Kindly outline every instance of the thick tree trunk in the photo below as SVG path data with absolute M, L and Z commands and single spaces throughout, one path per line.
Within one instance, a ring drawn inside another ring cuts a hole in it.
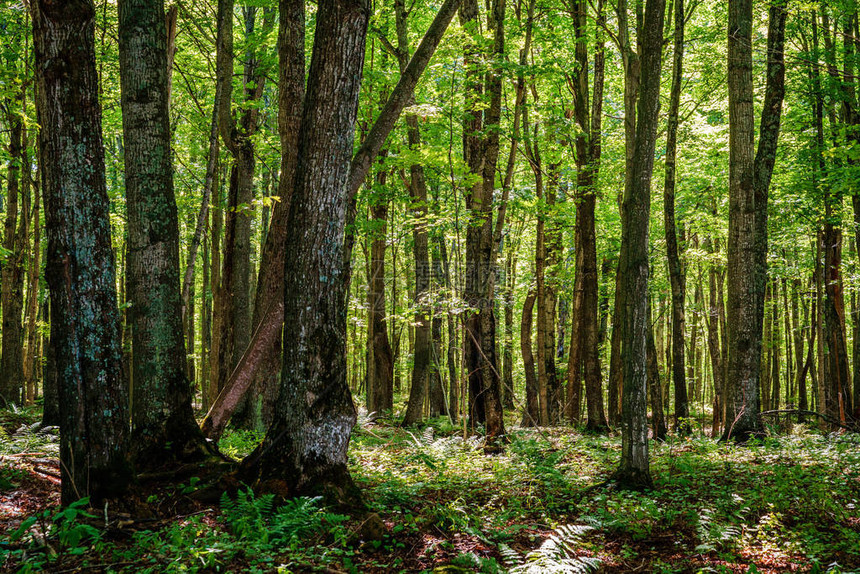
M 132 330 L 132 367 L 134 386 L 132 409 L 132 447 L 139 467 L 160 466 L 168 452 L 176 460 L 199 455 L 204 442 L 193 415 L 190 384 L 186 376 L 186 357 L 181 318 L 181 299 L 179 279 L 179 239 L 177 211 L 173 187 L 167 89 L 167 61 L 165 19 L 162 0 L 122 0 L 119 4 L 119 45 L 125 154 L 126 200 L 128 215 L 128 285 Z
M 92 504 L 98 508 L 104 499 L 123 494 L 132 476 L 128 458 L 128 390 L 122 381 L 119 320 L 101 131 L 101 119 L 95 63 L 94 30 L 95 8 L 91 1 L 49 2 L 42 0 L 32 3 L 39 117 L 43 127 L 40 138 L 48 247 L 46 275 L 51 293 L 52 342 L 57 364 L 61 418 L 60 451 L 63 505 L 89 495 Z
M 616 478 L 622 485 L 634 488 L 651 487 L 648 451 L 647 401 L 647 378 L 648 290 L 649 260 L 648 256 L 649 234 L 650 188 L 658 123 L 662 35 L 665 7 L 665 0 L 647 0 L 641 34 L 641 63 L 642 81 L 637 110 L 636 135 L 631 165 L 633 174 L 626 185 L 622 213 L 622 237 L 620 270 L 625 306 L 622 337 L 623 398 L 622 455 Z
M 851 415 L 850 375 L 844 321 L 844 300 L 840 275 L 841 261 L 841 231 L 832 224 L 830 218 L 826 217 L 822 236 L 824 257 L 824 333 L 826 337 L 825 352 L 825 367 L 822 379 L 825 388 L 823 408 L 822 412 L 845 425 L 847 416 Z M 827 211 L 832 211 L 828 204 Z
M 356 416 L 346 378 L 346 299 L 344 233 L 349 159 L 352 149 L 369 11 L 367 3 L 353 0 L 321 0 L 318 9 L 314 46 L 300 132 L 298 162 L 286 236 L 284 303 L 285 331 L 283 342 L 283 366 L 279 396 L 273 422 L 262 445 L 245 462 L 245 474 L 260 487 L 286 496 L 321 494 L 330 501 L 347 505 L 360 504 L 360 496 L 347 470 L 347 447 Z
M 729 186 L 730 190 L 728 256 L 728 348 L 726 418 L 723 438 L 742 441 L 762 431 L 759 416 L 759 382 L 765 290 L 767 282 L 767 214 L 768 192 L 775 159 L 784 93 L 784 56 L 783 49 L 786 11 L 780 3 L 773 3 L 769 13 L 767 81 L 764 106 L 762 111 L 758 150 L 753 158 L 754 137 L 752 71 L 752 5 L 750 0 L 732 0 L 729 5 L 728 64 L 730 131 Z

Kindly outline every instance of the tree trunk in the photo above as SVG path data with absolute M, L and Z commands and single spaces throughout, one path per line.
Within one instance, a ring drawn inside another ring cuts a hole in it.
M 759 145 L 753 158 L 754 139 L 752 69 L 752 4 L 750 0 L 732 0 L 729 5 L 728 63 L 729 107 L 730 117 L 729 184 L 730 194 L 728 252 L 728 350 L 726 416 L 723 438 L 743 441 L 762 430 L 759 414 L 759 378 L 765 291 L 767 282 L 767 214 L 768 192 L 775 159 L 784 93 L 784 56 L 783 49 L 786 11 L 780 3 L 771 4 L 769 14 L 767 81 L 759 135 Z
M 37 323 L 39 308 L 39 295 L 41 264 L 41 237 L 40 206 L 41 202 L 40 191 L 40 180 L 33 182 L 34 197 L 32 213 L 33 243 L 29 264 L 28 281 L 28 291 L 26 307 L 27 321 L 27 350 L 24 371 L 27 382 L 28 390 L 32 387 L 34 391 L 39 378 L 39 366 L 41 359 L 39 351 L 39 330 Z M 25 171 L 25 180 L 30 180 L 30 171 Z M 48 410 L 47 401 L 43 401 L 43 409 Z M 29 159 L 24 163 L 29 166 Z M 35 391 L 32 397 L 35 398 Z
M 39 117 L 43 127 L 40 138 L 48 247 L 46 275 L 51 295 L 52 342 L 59 374 L 60 421 L 61 499 L 64 506 L 86 495 L 96 508 L 107 498 L 123 495 L 132 475 L 127 456 L 128 436 L 128 391 L 122 380 L 119 320 L 104 163 L 94 41 L 95 8 L 91 1 L 55 3 L 42 0 L 32 3 Z
M 525 375 L 525 390 L 526 400 L 521 426 L 538 426 L 540 419 L 540 411 L 537 379 L 535 371 L 535 363 L 532 348 L 532 328 L 533 310 L 536 298 L 536 289 L 530 289 L 524 301 L 522 313 L 520 335 L 520 343 Z
M 577 41 L 575 54 L 577 69 L 573 84 L 576 94 L 574 101 L 574 114 L 579 130 L 576 140 L 577 175 L 576 248 L 576 297 L 581 299 L 574 304 L 578 329 L 572 334 L 572 347 L 574 337 L 578 338 L 585 384 L 588 417 L 587 428 L 592 431 L 604 431 L 608 426 L 604 410 L 602 380 L 599 351 L 598 295 L 599 287 L 596 248 L 595 215 L 597 191 L 596 186 L 600 166 L 605 53 L 602 36 L 599 31 L 594 50 L 594 74 L 592 99 L 589 107 L 588 57 L 587 48 L 587 10 L 585 0 L 576 0 L 574 14 L 574 30 Z M 605 23 L 602 0 L 597 5 L 598 28 Z M 578 413 L 578 403 L 574 408 L 574 413 Z
M 470 422 L 473 428 L 479 423 L 485 423 L 488 449 L 494 450 L 505 434 L 496 356 L 496 326 L 494 313 L 495 281 L 492 209 L 496 167 L 499 153 L 499 133 L 497 129 L 501 110 L 501 68 L 504 51 L 504 0 L 493 0 L 488 23 L 493 32 L 492 53 L 488 54 L 494 72 L 486 74 L 486 85 L 483 85 L 484 71 L 477 67 L 482 52 L 474 44 L 467 44 L 465 51 L 466 81 L 466 111 L 464 119 L 464 159 L 471 173 L 482 176 L 466 193 L 466 206 L 469 211 L 470 223 L 467 230 L 466 247 L 466 281 L 464 297 L 472 311 L 466 320 L 465 333 L 466 365 L 469 373 L 470 405 Z M 478 9 L 477 0 L 464 0 L 460 14 L 461 24 L 473 34 L 477 33 Z M 490 102 L 483 112 L 477 104 L 485 98 Z
M 660 379 L 660 372 L 658 362 L 658 351 L 654 342 L 653 324 L 651 317 L 650 305 L 649 303 L 648 320 L 647 360 L 648 384 L 650 394 L 652 413 L 652 435 L 655 440 L 664 441 L 666 437 L 667 431 L 663 407 L 662 389 Z
M 394 362 L 393 351 L 389 341 L 388 326 L 386 319 L 385 271 L 385 256 L 387 240 L 388 199 L 375 198 L 371 208 L 371 218 L 376 222 L 371 245 L 371 274 L 368 293 L 371 318 L 370 333 L 373 349 L 372 355 L 373 363 L 369 379 L 367 407 L 369 412 L 379 415 L 392 410 L 394 389 L 393 376 Z M 377 177 L 377 184 L 384 183 L 385 172 L 381 171 Z
M 648 287 L 649 265 L 648 252 L 649 236 L 650 188 L 653 167 L 657 125 L 659 120 L 659 99 L 662 37 L 665 7 L 665 0 L 646 0 L 644 23 L 641 32 L 641 65 L 642 81 L 637 110 L 636 134 L 631 165 L 633 174 L 626 183 L 622 213 L 622 237 L 620 269 L 622 290 L 626 309 L 624 313 L 622 337 L 623 396 L 622 455 L 616 478 L 620 484 L 634 488 L 650 487 L 652 482 L 649 469 L 647 411 L 647 382 Z
M 685 22 L 684 0 L 674 0 L 674 44 L 672 78 L 667 133 L 665 165 L 664 204 L 664 221 L 669 275 L 671 284 L 672 338 L 672 378 L 675 396 L 675 415 L 674 430 L 677 434 L 686 435 L 690 433 L 688 396 L 685 381 L 684 345 L 685 315 L 684 307 L 686 280 L 679 253 L 683 246 L 679 248 L 675 214 L 675 185 L 677 136 L 683 67 L 684 26 Z
M 24 94 L 22 90 L 20 96 L 5 103 L 9 109 L 6 120 L 9 127 L 10 138 L 8 150 L 10 159 L 6 169 L 7 189 L 6 217 L 4 226 L 3 247 L 8 255 L 2 267 L 2 295 L 0 295 L 0 307 L 2 307 L 2 355 L 0 355 L 0 392 L 7 406 L 23 404 L 23 340 L 22 323 L 24 260 L 25 250 L 19 230 L 19 219 L 22 225 L 26 225 L 26 214 L 22 213 L 19 218 L 19 203 L 23 205 L 21 185 L 21 173 L 25 150 L 22 141 L 24 128 L 22 118 Z
M 245 473 L 258 487 L 284 495 L 323 495 L 328 501 L 350 506 L 360 504 L 360 495 L 347 470 L 347 447 L 356 416 L 346 378 L 346 299 L 344 233 L 349 159 L 352 149 L 369 11 L 367 3 L 353 0 L 321 0 L 318 9 L 314 45 L 300 130 L 298 162 L 286 236 L 284 303 L 285 331 L 283 339 L 283 366 L 279 396 L 272 423 L 262 445 L 244 463 Z
M 177 460 L 199 456 L 204 443 L 193 415 L 191 387 L 186 376 L 186 357 L 181 318 L 181 298 L 179 278 L 179 230 L 173 186 L 167 90 L 167 60 L 165 18 L 162 0 L 122 0 L 119 4 L 119 38 L 128 229 L 128 297 L 131 304 L 133 396 L 132 411 L 132 446 L 139 467 L 161 466 L 166 454 Z
M 417 423 L 422 417 L 424 398 L 439 397 L 438 389 L 429 389 L 438 383 L 438 377 L 433 376 L 432 359 L 432 327 L 431 309 L 428 300 L 430 296 L 430 267 L 427 225 L 427 189 L 423 165 L 414 162 L 410 167 L 408 189 L 412 202 L 410 213 L 413 220 L 413 253 L 415 269 L 414 316 L 415 339 L 410 394 L 403 422 L 404 426 Z M 405 0 L 395 0 L 395 5 L 399 63 L 401 75 L 406 72 L 409 56 L 409 46 Z M 411 151 L 418 152 L 422 146 L 417 115 L 406 114 L 408 144 Z M 444 404 L 430 403 L 430 416 L 438 416 L 444 409 Z
M 771 369 L 770 379 L 771 387 L 771 396 L 769 400 L 769 410 L 778 410 L 780 407 L 780 398 L 781 386 L 780 382 L 781 360 L 781 343 L 782 335 L 780 329 L 779 304 L 779 287 L 778 280 L 775 278 L 772 282 L 773 301 L 772 314 L 773 323 L 771 335 L 771 357 L 770 361 Z

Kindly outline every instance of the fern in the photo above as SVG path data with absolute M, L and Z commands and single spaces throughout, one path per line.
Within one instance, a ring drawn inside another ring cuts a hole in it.
M 258 498 L 254 496 L 253 490 L 239 491 L 235 501 L 229 498 L 227 494 L 223 493 L 221 499 L 222 512 L 227 522 L 234 533 L 240 540 L 249 539 L 264 543 L 268 542 L 269 532 L 267 525 L 267 517 L 271 515 L 274 504 L 274 495 L 270 494 Z
M 741 536 L 742 530 L 739 526 L 722 524 L 715 519 L 715 514 L 714 510 L 706 507 L 699 510 L 697 525 L 697 535 L 701 543 L 696 547 L 696 551 L 702 553 L 706 553 L 732 546 Z M 744 515 L 747 508 L 743 507 L 737 514 Z
M 226 493 L 222 494 L 221 501 L 222 514 L 233 532 L 239 540 L 243 540 L 264 546 L 279 545 L 295 545 L 299 542 L 321 532 L 330 531 L 336 538 L 346 530 L 340 525 L 350 517 L 326 512 L 319 506 L 321 498 L 299 497 L 285 501 L 280 507 L 274 509 L 274 495 L 269 494 L 256 498 L 252 490 L 238 492 L 235 500 L 231 499 Z
M 514 550 L 506 546 L 500 549 L 504 563 L 512 574 L 586 574 L 597 570 L 600 564 L 600 560 L 594 557 L 578 555 L 577 549 L 586 534 L 592 530 L 593 526 L 572 524 L 561 526 L 537 548 L 522 556 Z

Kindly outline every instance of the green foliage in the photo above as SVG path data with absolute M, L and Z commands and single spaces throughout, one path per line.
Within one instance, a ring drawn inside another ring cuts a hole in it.
M 538 548 L 530 551 L 523 556 L 508 547 L 502 548 L 503 556 L 511 574 L 537 574 L 541 573 L 554 574 L 586 574 L 597 570 L 601 562 L 597 557 L 580 555 L 578 548 L 584 536 L 594 528 L 590 526 L 570 524 L 558 527 Z
M 89 499 L 85 497 L 54 513 L 49 509 L 23 520 L 19 527 L 4 539 L 0 539 L 0 564 L 10 561 L 17 562 L 21 565 L 19 572 L 29 572 L 39 570 L 50 564 L 56 564 L 69 557 L 81 556 L 101 540 L 102 532 L 84 520 L 97 518 L 86 510 L 89 504 Z M 14 545 L 18 547 L 13 550 L 8 549 Z

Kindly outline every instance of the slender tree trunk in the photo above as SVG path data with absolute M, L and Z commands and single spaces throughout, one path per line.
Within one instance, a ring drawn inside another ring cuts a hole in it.
M 769 402 L 769 408 L 777 411 L 780 407 L 781 382 L 780 384 L 782 334 L 780 330 L 779 303 L 779 286 L 778 279 L 774 278 L 772 283 L 773 295 L 773 319 L 771 351 L 772 355 L 771 360 L 771 398 Z
M 626 308 L 624 313 L 622 339 L 623 393 L 622 458 L 616 477 L 621 485 L 636 488 L 651 487 L 648 449 L 646 352 L 648 328 L 648 287 L 649 265 L 648 253 L 649 233 L 650 188 L 658 123 L 662 35 L 665 7 L 665 0 L 646 0 L 644 19 L 640 37 L 642 81 L 637 110 L 636 135 L 631 165 L 633 174 L 626 183 L 622 213 L 622 237 L 620 269 L 623 298 Z
M 667 428 L 663 408 L 662 388 L 660 380 L 660 372 L 657 358 L 659 354 L 655 344 L 653 324 L 651 317 L 650 305 L 649 303 L 648 322 L 647 359 L 648 383 L 649 388 L 652 412 L 652 435 L 655 440 L 664 441 L 667 433 Z
M 538 426 L 540 419 L 540 412 L 537 379 L 535 371 L 535 363 L 532 348 L 532 328 L 533 310 L 536 298 L 536 289 L 530 289 L 523 304 L 520 335 L 520 343 L 525 375 L 525 391 L 526 399 L 521 426 Z
M 23 404 L 23 342 L 22 321 L 24 262 L 25 249 L 19 233 L 19 218 L 22 224 L 26 221 L 26 214 L 21 213 L 23 194 L 21 188 L 21 173 L 25 151 L 22 141 L 24 129 L 22 120 L 24 93 L 22 90 L 20 96 L 11 101 L 6 102 L 9 112 L 6 118 L 10 136 L 8 151 L 10 157 L 6 172 L 7 185 L 6 214 L 4 226 L 3 247 L 8 255 L 2 267 L 0 306 L 2 310 L 2 354 L 0 354 L 0 392 L 7 406 Z
M 394 385 L 393 381 L 394 358 L 388 335 L 388 322 L 386 320 L 385 269 L 385 256 L 387 241 L 388 199 L 377 198 L 371 208 L 371 216 L 376 223 L 371 246 L 371 274 L 368 293 L 371 318 L 370 333 L 373 349 L 372 354 L 373 362 L 369 379 L 367 411 L 381 414 L 393 408 Z M 380 177 L 384 177 L 384 171 L 377 176 L 377 184 Z
M 514 289 L 516 282 L 516 265 L 517 259 L 512 241 L 508 238 L 504 240 L 508 243 L 506 258 L 505 269 L 504 314 L 505 321 L 503 347 L 503 399 L 504 409 L 515 409 L 514 395 L 513 360 L 513 338 L 514 316 Z
M 28 389 L 33 388 L 32 398 L 35 398 L 35 389 L 39 371 L 38 367 L 42 357 L 39 352 L 39 337 L 37 323 L 39 308 L 39 297 L 41 262 L 41 235 L 40 212 L 41 199 L 40 194 L 40 178 L 32 184 L 34 195 L 32 214 L 33 244 L 29 263 L 28 280 L 28 290 L 26 307 L 27 323 L 27 350 L 24 368 Z M 30 180 L 30 171 L 25 171 L 25 178 Z M 47 402 L 43 402 L 43 409 L 49 409 Z M 28 160 L 24 165 L 30 165 Z
M 671 286 L 672 336 L 672 378 L 675 396 L 675 413 L 674 432 L 684 435 L 690 434 L 688 396 L 685 381 L 684 345 L 685 315 L 684 307 L 686 280 L 679 253 L 683 246 L 679 248 L 675 217 L 675 186 L 677 135 L 683 67 L 684 25 L 685 19 L 684 0 L 674 0 L 674 44 L 672 78 L 667 133 L 665 166 L 664 201 L 664 222 L 669 273 Z
M 589 92 L 587 40 L 587 9 L 585 0 L 578 0 L 574 5 L 574 30 L 577 41 L 575 55 L 577 66 L 573 84 L 577 95 L 574 99 L 574 116 L 580 131 L 576 140 L 577 174 L 576 259 L 575 297 L 582 298 L 574 304 L 577 330 L 571 336 L 578 338 L 585 384 L 588 419 L 587 428 L 592 431 L 603 431 L 608 427 L 603 402 L 602 376 L 599 355 L 598 292 L 598 275 L 595 232 L 596 186 L 600 165 L 605 53 L 602 35 L 599 31 L 594 50 L 594 76 L 591 95 Z M 598 27 L 605 23 L 602 0 L 597 4 Z M 574 400 L 580 401 L 574 392 Z M 578 411 L 578 403 L 573 410 Z
M 772 328 L 773 324 L 772 315 L 772 300 L 773 298 L 771 286 L 768 284 L 765 294 L 764 320 L 763 329 L 759 379 L 760 379 L 760 389 L 762 410 L 770 410 L 771 382 L 770 354 L 772 343 Z
M 431 310 L 428 300 L 430 293 L 430 267 L 427 224 L 427 189 L 423 165 L 414 162 L 410 167 L 409 191 L 412 202 L 410 213 L 413 219 L 413 253 L 415 269 L 414 316 L 415 339 L 410 393 L 403 424 L 408 426 L 421 420 L 424 398 L 439 397 L 440 393 L 434 388 L 432 393 L 429 387 L 437 385 L 438 378 L 432 375 L 432 325 Z M 405 73 L 409 57 L 409 47 L 406 4 L 404 0 L 396 0 L 395 5 L 399 63 L 401 74 Z M 416 152 L 422 148 L 418 120 L 416 114 L 407 114 L 406 119 L 408 143 L 411 151 Z M 430 403 L 430 416 L 436 416 L 442 412 L 444 405 Z
M 54 3 L 42 0 L 32 3 L 39 117 L 42 127 L 40 139 L 48 247 L 46 275 L 51 295 L 52 342 L 59 376 L 61 488 L 61 502 L 66 505 L 86 495 L 96 508 L 107 498 L 123 495 L 132 475 L 127 456 L 128 438 L 128 389 L 122 382 L 119 320 L 113 256 L 110 239 L 109 204 L 106 189 L 94 41 L 95 7 L 89 0 Z

